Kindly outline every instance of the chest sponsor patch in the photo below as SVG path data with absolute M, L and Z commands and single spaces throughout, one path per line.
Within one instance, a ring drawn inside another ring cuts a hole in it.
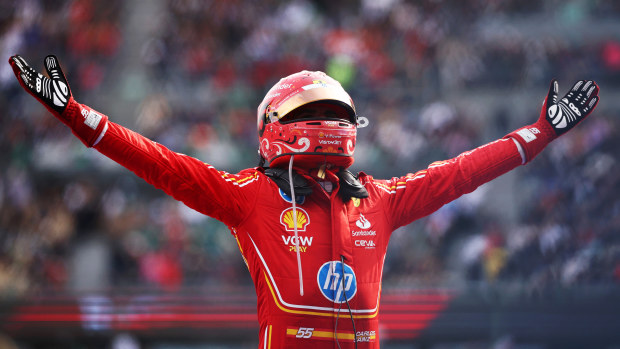
M 285 227 L 286 231 L 294 231 L 296 223 L 298 232 L 302 232 L 306 231 L 306 227 L 310 224 L 310 217 L 307 212 L 303 209 L 298 207 L 296 209 L 296 218 L 292 206 L 282 212 L 280 218 L 280 223 Z
M 282 198 L 287 202 L 292 204 L 292 200 L 291 196 L 287 195 L 282 189 L 279 189 L 279 193 Z M 305 201 L 305 196 L 301 195 L 296 195 L 295 200 L 297 205 L 302 205 Z
M 352 299 L 355 295 L 357 291 L 357 283 L 355 273 L 351 267 L 339 261 L 331 261 L 323 264 L 318 270 L 317 277 L 318 286 L 324 296 L 329 300 L 336 303 L 343 303 Z
M 355 248 L 356 247 L 362 247 L 368 249 L 373 249 L 377 246 L 376 245 L 373 239 L 358 239 L 354 241 Z
M 374 248 L 375 246 L 374 240 L 371 238 L 377 235 L 376 230 L 372 230 L 372 224 L 361 212 L 359 218 L 355 222 L 355 227 L 352 227 L 351 233 L 353 237 L 360 238 L 360 237 L 365 239 L 355 239 L 355 246 L 357 247 Z
M 302 252 L 306 252 L 308 248 L 312 245 L 313 237 L 311 236 L 299 236 L 296 238 L 295 236 L 291 236 L 281 235 L 282 239 L 285 245 L 289 247 L 289 251 L 294 252 L 298 249 Z
M 360 213 L 360 217 L 359 218 L 356 222 L 356 226 L 360 228 L 361 229 L 368 229 L 371 227 L 371 223 Z

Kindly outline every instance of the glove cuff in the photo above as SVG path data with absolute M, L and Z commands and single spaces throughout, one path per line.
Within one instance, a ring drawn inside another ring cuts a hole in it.
M 520 128 L 508 134 L 504 138 L 511 138 L 517 141 L 522 147 L 525 157 L 525 163 L 528 163 L 536 157 L 548 144 L 558 137 L 551 126 L 545 121 L 541 120 L 534 124 Z
M 91 147 L 97 144 L 101 139 L 107 130 L 108 116 L 98 112 L 87 106 L 77 102 L 71 97 L 66 108 L 59 118 L 62 121 L 70 127 L 74 135 L 84 143 L 87 147 Z

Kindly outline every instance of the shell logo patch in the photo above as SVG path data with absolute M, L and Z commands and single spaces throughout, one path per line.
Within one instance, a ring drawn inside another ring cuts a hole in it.
M 281 213 L 280 219 L 280 223 L 285 227 L 286 231 L 294 231 L 295 223 L 295 219 L 297 223 L 297 230 L 300 232 L 306 231 L 306 227 L 310 224 L 310 219 L 308 213 L 304 209 L 297 207 L 296 209 L 297 217 L 295 218 L 293 213 L 293 209 L 292 207 L 285 210 Z

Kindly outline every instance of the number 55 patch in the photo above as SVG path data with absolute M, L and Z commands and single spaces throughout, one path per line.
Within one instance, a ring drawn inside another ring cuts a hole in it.
M 307 339 L 326 340 L 330 341 L 337 337 L 338 340 L 354 342 L 355 337 L 355 333 L 348 331 L 339 331 L 335 334 L 333 330 L 323 329 L 318 329 L 307 327 L 288 327 L 286 332 L 287 336 L 293 336 L 300 339 Z M 361 332 L 358 332 L 358 340 L 362 339 L 363 340 L 369 342 L 373 342 L 375 339 L 374 331 L 365 331 L 369 333 L 372 332 L 372 336 L 367 335 L 364 339 Z
M 313 334 L 315 328 L 299 327 L 295 333 L 295 337 L 298 338 L 311 338 Z M 295 331 L 295 329 L 287 329 L 287 334 L 288 334 Z

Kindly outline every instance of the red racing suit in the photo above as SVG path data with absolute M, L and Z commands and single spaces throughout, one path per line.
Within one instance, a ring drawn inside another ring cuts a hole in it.
M 235 236 L 256 288 L 261 348 L 353 348 L 356 335 L 359 348 L 379 348 L 379 325 L 378 316 L 383 265 L 390 235 L 395 229 L 427 215 L 449 202 L 521 164 L 522 158 L 513 139 L 504 138 L 464 153 L 453 159 L 433 163 L 425 170 L 386 180 L 379 180 L 361 172 L 358 179 L 369 193 L 368 198 L 343 202 L 338 193 L 338 179 L 328 171 L 328 176 L 334 187 L 330 194 L 310 176 L 305 176 L 314 188 L 311 195 L 297 198 L 297 217 L 293 217 L 291 201 L 261 168 L 247 169 L 235 174 L 220 171 L 197 159 L 174 152 L 110 121 L 105 135 L 95 147 L 98 151 L 127 168 L 151 184 L 196 210 L 228 225 Z M 296 248 L 300 248 L 304 295 L 300 293 Z M 292 230 L 295 218 L 298 226 L 298 240 Z

